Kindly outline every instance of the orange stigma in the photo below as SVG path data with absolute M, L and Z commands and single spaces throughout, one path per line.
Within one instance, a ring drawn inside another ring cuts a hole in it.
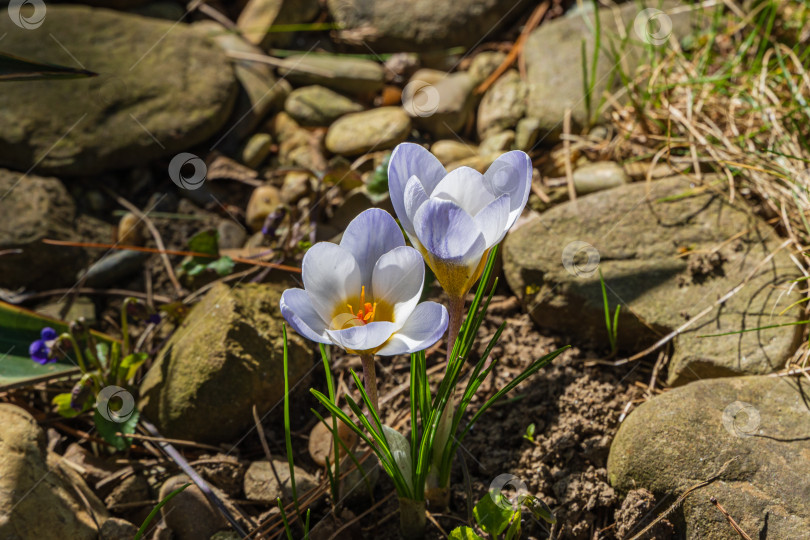
M 377 303 L 370 303 L 365 301 L 365 287 L 362 285 L 360 299 L 360 310 L 355 313 L 353 307 L 349 304 L 347 304 L 350 314 L 351 312 L 361 324 L 366 324 L 374 321 L 376 306 L 377 308 Z

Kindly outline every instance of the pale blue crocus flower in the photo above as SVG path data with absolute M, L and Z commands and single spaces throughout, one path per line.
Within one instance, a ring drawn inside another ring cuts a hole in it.
M 448 326 L 448 315 L 444 306 L 434 302 L 419 302 L 424 282 L 424 262 L 418 251 L 406 245 L 401 231 L 393 217 L 382 209 L 369 209 L 357 216 L 348 226 L 339 244 L 320 242 L 311 247 L 304 257 L 302 265 L 303 288 L 288 289 L 282 295 L 280 302 L 281 314 L 300 335 L 318 343 L 333 344 L 362 357 L 367 390 L 376 407 L 376 378 L 373 371 L 373 354 L 388 355 L 408 354 L 426 349 L 441 338 Z
M 532 167 L 530 157 L 522 151 L 512 151 L 501 155 L 483 175 L 470 167 L 460 167 L 448 173 L 436 157 L 419 145 L 404 142 L 395 148 L 389 161 L 388 176 L 390 197 L 398 218 L 414 246 L 421 252 L 442 286 L 452 299 L 462 299 L 482 273 L 487 256 L 492 247 L 499 243 L 520 215 L 528 200 L 532 175 Z
M 395 148 L 389 161 L 388 176 L 390 198 L 399 220 L 414 246 L 420 251 L 449 298 L 449 324 L 447 354 L 449 360 L 462 320 L 465 296 L 483 272 L 489 251 L 501 241 L 524 209 L 529 196 L 532 173 L 531 161 L 526 153 L 519 151 L 508 152 L 497 158 L 483 175 L 470 167 L 460 167 L 448 173 L 436 157 L 421 146 L 404 142 Z

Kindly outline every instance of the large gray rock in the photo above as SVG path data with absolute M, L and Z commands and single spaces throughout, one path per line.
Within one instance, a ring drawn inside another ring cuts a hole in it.
M 398 107 L 382 107 L 366 111 L 344 115 L 330 126 L 325 139 L 325 146 L 330 152 L 349 156 L 358 155 L 368 151 L 389 149 L 404 141 L 409 133 L 411 125 L 410 119 L 403 109 Z
M 366 99 L 371 97 L 381 90 L 384 84 L 384 69 L 379 63 L 366 59 L 327 54 L 310 53 L 290 56 L 286 59 L 284 65 L 279 68 L 279 73 L 297 86 L 320 85 L 350 95 Z
M 608 476 L 612 486 L 623 492 L 644 487 L 652 491 L 659 501 L 666 498 L 667 506 L 688 489 L 719 474 L 715 481 L 690 493 L 676 513 L 684 538 L 707 540 L 736 540 L 740 538 L 709 499 L 714 496 L 751 538 L 788 539 L 806 538 L 810 527 L 810 476 L 805 472 L 810 465 L 810 412 L 806 404 L 807 380 L 758 376 L 698 381 L 665 393 L 643 404 L 630 414 L 620 427 L 611 447 L 608 463 Z
M 701 188 L 691 189 L 688 182 L 675 177 L 655 182 L 625 185 L 552 208 L 511 233 L 505 241 L 504 270 L 508 282 L 538 324 L 572 336 L 574 340 L 591 340 L 605 347 L 608 343 L 598 267 L 604 275 L 611 307 L 621 303 L 617 342 L 624 351 L 636 352 L 676 329 L 708 307 L 711 311 L 675 338 L 668 379 L 670 384 L 680 384 L 696 378 L 767 373 L 782 367 L 797 345 L 801 327 L 791 326 L 716 337 L 699 337 L 706 334 L 719 334 L 796 321 L 800 313 L 794 309 L 781 316 L 780 312 L 799 296 L 785 293 L 799 273 L 786 250 L 779 251 L 767 264 L 761 264 L 781 243 L 773 229 L 746 209 L 728 204 L 726 195 Z M 711 305 L 750 276 L 748 283 L 718 308 Z
M 76 227 L 76 212 L 75 203 L 61 182 L 56 178 L 31 175 L 0 169 L 0 213 L 3 217 L 0 221 L 0 252 L 6 252 L 0 259 L 0 287 L 15 289 L 19 287 L 48 288 L 74 284 L 77 273 L 87 261 L 87 255 L 82 249 L 44 244 L 42 240 L 46 238 L 61 240 L 80 240 Z
M 328 0 L 328 6 L 333 17 L 350 35 L 356 32 L 376 51 L 385 52 L 413 51 L 422 52 L 432 49 L 442 49 L 454 46 L 471 46 L 491 35 L 494 30 L 523 14 L 530 2 L 524 0 L 506 1 L 492 0 L 412 0 L 405 2 L 398 0 Z
M 148 418 L 156 423 L 164 436 L 211 443 L 227 441 L 239 436 L 253 425 L 252 406 L 256 405 L 261 416 L 284 398 L 282 354 L 283 346 L 279 301 L 282 289 L 279 285 L 251 284 L 233 288 L 221 283 L 211 289 L 192 310 L 161 352 L 143 380 L 140 390 L 142 398 L 141 409 Z M 294 384 L 307 373 L 313 359 L 311 345 L 292 331 L 287 335 L 290 385 Z
M 285 102 L 285 111 L 300 124 L 310 126 L 327 126 L 345 114 L 363 111 L 363 106 L 358 103 L 327 88 L 316 85 L 298 88 L 291 92 Z
M 19 169 L 71 175 L 90 174 L 140 164 L 151 159 L 172 155 L 210 137 L 223 125 L 232 107 L 236 89 L 233 71 L 225 55 L 212 43 L 186 25 L 97 8 L 49 4 L 46 18 L 37 30 L 26 30 L 18 27 L 7 17 L 0 17 L 3 52 L 40 61 L 85 68 L 98 73 L 98 77 L 64 80 L 5 82 L 0 97 L 0 164 Z
M 0 406 L 0 538 L 14 540 L 55 537 L 82 540 L 96 540 L 99 536 L 95 519 L 100 525 L 108 518 L 107 511 L 74 470 L 62 464 L 62 457 L 47 451 L 45 434 L 30 414 L 22 408 L 3 402 Z
M 584 39 L 589 75 L 594 49 L 595 16 L 592 10 L 560 18 L 543 24 L 531 33 L 524 47 L 529 95 L 527 115 L 538 119 L 544 132 L 550 135 L 549 140 L 555 140 L 561 133 L 565 109 L 571 108 L 573 129 L 577 130 L 589 123 L 586 105 L 582 63 L 582 43 Z M 601 46 L 592 95 L 592 118 L 605 90 L 616 90 L 621 83 L 620 69 L 632 76 L 639 65 L 650 62 L 644 59 L 646 40 L 658 47 L 668 47 L 659 30 L 665 30 L 665 18 L 643 25 L 644 15 L 636 3 L 631 2 L 613 11 L 607 8 L 599 10 L 602 33 Z M 692 27 L 691 23 L 699 18 L 699 10 L 672 10 L 683 7 L 682 1 L 665 0 L 660 5 L 671 23 L 672 34 L 681 37 L 688 34 Z M 640 36 L 635 33 L 636 17 L 641 17 L 639 26 Z M 617 18 L 623 25 L 621 34 L 617 25 Z M 620 62 L 613 55 L 619 50 Z M 628 39 L 624 43 L 620 36 L 625 34 Z M 658 8 L 659 3 L 655 2 L 653 8 Z

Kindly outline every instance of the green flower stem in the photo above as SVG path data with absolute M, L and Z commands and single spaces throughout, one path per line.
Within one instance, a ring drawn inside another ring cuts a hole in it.
M 402 537 L 406 540 L 417 540 L 424 537 L 426 525 L 426 508 L 424 500 L 415 500 L 401 497 L 399 499 L 400 521 L 400 530 Z
M 65 332 L 59 336 L 58 340 L 68 339 L 71 343 L 81 372 L 84 374 L 88 371 L 85 364 L 83 356 L 77 342 L 71 333 Z
M 379 413 L 379 409 L 377 385 L 375 366 L 374 359 L 374 355 L 370 354 L 362 354 L 360 355 L 363 371 L 363 381 L 366 392 L 367 393 L 375 411 Z
M 122 303 L 121 310 L 121 327 L 123 342 L 122 353 L 122 357 L 125 357 L 131 353 L 130 346 L 130 338 L 128 330 L 128 326 L 127 309 L 130 304 L 139 302 L 138 300 L 128 296 Z
M 448 330 L 447 353 L 447 362 L 449 364 L 454 346 L 462 323 L 465 300 L 463 296 L 459 297 L 451 297 L 449 301 L 448 310 L 449 317 Z

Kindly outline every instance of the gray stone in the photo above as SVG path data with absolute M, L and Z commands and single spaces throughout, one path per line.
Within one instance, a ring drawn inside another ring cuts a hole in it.
M 576 169 L 573 173 L 573 180 L 576 192 L 579 196 L 616 187 L 630 182 L 629 177 L 621 166 L 614 162 L 603 161 L 605 162 L 598 162 L 590 163 Z
M 79 273 L 76 279 L 84 279 L 85 286 L 92 287 L 105 287 L 117 283 L 143 270 L 147 261 L 151 255 L 145 252 L 127 250 L 111 251 L 95 262 L 85 271 Z
M 270 134 L 266 133 L 256 133 L 251 136 L 245 144 L 241 154 L 242 162 L 248 167 L 256 170 L 270 154 L 273 142 Z
M 294 204 L 306 196 L 312 191 L 310 174 L 302 171 L 291 171 L 286 174 L 280 191 L 280 196 L 282 201 L 287 204 Z
M 263 225 L 268 215 L 276 211 L 281 203 L 281 196 L 279 191 L 275 186 L 269 185 L 263 185 L 254 189 L 247 206 L 246 213 L 246 221 L 251 230 L 256 231 L 262 230 Z
M 28 175 L 0 169 L 0 214 L 3 218 L 0 222 L 0 252 L 6 252 L 0 259 L 0 286 L 13 289 L 20 287 L 49 288 L 74 284 L 76 274 L 88 259 L 83 249 L 43 244 L 42 239 L 69 240 L 76 241 L 81 239 L 75 228 L 76 220 L 76 211 L 74 202 L 61 182 L 57 178 Z
M 142 398 L 140 408 L 148 418 L 156 423 L 164 436 L 213 443 L 232 440 L 253 425 L 252 409 L 255 404 L 261 416 L 284 398 L 282 358 L 283 344 L 281 329 L 282 317 L 279 310 L 280 296 L 284 286 L 265 284 L 248 284 L 233 288 L 221 283 L 213 287 L 191 311 L 163 349 L 145 377 L 140 389 Z M 305 375 L 313 361 L 311 344 L 292 332 L 288 332 L 289 377 L 291 386 Z
M 231 219 L 223 219 L 217 224 L 218 242 L 218 246 L 220 250 L 235 249 L 241 248 L 244 244 L 247 238 L 247 232 L 244 227 Z
M 485 51 L 478 54 L 473 58 L 468 70 L 468 72 L 473 81 L 474 85 L 477 86 L 484 82 L 503 62 L 506 57 L 505 53 L 498 51 Z
M 278 477 L 281 482 L 281 486 L 279 486 L 270 464 L 267 460 L 254 461 L 249 465 L 244 478 L 244 488 L 245 496 L 250 500 L 268 503 L 275 503 L 280 496 L 283 500 L 292 500 L 292 486 L 290 480 L 290 471 L 288 461 L 280 459 L 273 459 L 273 466 Z M 294 466 L 296 490 L 299 496 L 317 486 L 317 482 L 313 476 L 300 467 Z
M 196 484 L 193 483 L 168 501 L 161 509 L 161 515 L 167 526 L 174 533 L 173 537 L 178 540 L 194 540 L 207 539 L 221 529 L 227 528 L 227 523 L 222 515 L 209 501 Z M 192 481 L 187 475 L 182 474 L 169 478 L 160 488 L 159 499 L 162 500 L 175 490 Z
M 626 352 L 638 352 L 678 328 L 705 309 L 708 313 L 674 338 L 674 352 L 669 364 L 668 383 L 682 384 L 696 378 L 768 373 L 782 367 L 795 350 L 801 327 L 790 326 L 716 337 L 703 336 L 796 321 L 800 314 L 793 309 L 781 316 L 778 312 L 798 298 L 785 292 L 799 275 L 786 250 L 779 251 L 763 266 L 763 262 L 781 242 L 772 228 L 744 207 L 729 205 L 726 195 L 703 189 L 691 189 L 689 183 L 677 177 L 653 182 L 624 185 L 559 205 L 534 218 L 508 235 L 504 247 L 504 272 L 510 286 L 539 325 L 576 337 L 574 341 L 591 340 L 605 347 L 608 342 L 598 267 L 605 278 L 610 306 L 622 305 L 618 328 L 618 346 Z M 747 284 L 718 308 L 713 304 L 750 276 Z
M 102 525 L 99 536 L 107 540 L 130 540 L 135 537 L 138 531 L 138 527 L 131 523 L 121 518 L 109 518 Z
M 539 119 L 527 117 L 528 118 L 522 118 L 517 124 L 515 131 L 515 149 L 521 150 L 527 152 L 531 150 L 537 141 L 541 130 Z
M 429 84 L 414 89 L 409 96 L 403 95 L 403 106 L 419 128 L 428 132 L 436 138 L 457 136 L 467 123 L 474 109 L 476 99 L 473 93 L 474 88 L 473 79 L 465 72 L 453 73 L 445 76 L 434 83 L 419 78 L 421 72 L 426 70 L 421 70 L 412 77 L 410 84 L 415 81 L 423 81 Z
M 296 89 L 289 95 L 285 103 L 285 111 L 294 119 L 302 125 L 313 126 L 327 126 L 345 114 L 363 111 L 363 106 L 356 102 L 322 86 L 315 85 Z
M 672 501 L 693 486 L 719 475 L 715 481 L 690 493 L 674 516 L 686 526 L 678 531 L 684 539 L 733 540 L 740 538 L 709 499 L 714 496 L 750 538 L 803 539 L 810 529 L 810 476 L 804 472 L 810 463 L 810 413 L 806 405 L 807 382 L 800 377 L 796 379 L 756 376 L 697 381 L 655 397 L 632 411 L 620 427 L 612 444 L 608 461 L 608 477 L 613 486 L 623 492 L 639 488 L 649 489 L 660 500 Z
M 88 325 L 95 325 L 96 321 L 96 312 L 95 305 L 91 299 L 87 297 L 80 296 L 73 298 L 69 308 L 65 315 L 61 317 L 61 313 L 68 303 L 68 298 L 61 299 L 41 305 L 36 308 L 37 313 L 61 320 L 72 321 L 78 320 L 80 317 L 84 319 Z
M 381 90 L 384 84 L 384 72 L 382 66 L 376 62 L 369 60 L 329 54 L 309 53 L 310 54 L 293 55 L 287 58 L 284 65 L 279 69 L 279 73 L 288 78 L 295 86 L 321 85 L 346 94 L 366 99 L 374 95 Z
M 456 161 L 473 157 L 478 154 L 478 147 L 454 139 L 438 140 L 431 146 L 430 150 L 439 160 L 445 166 Z
M 0 96 L 0 163 L 13 168 L 57 174 L 85 175 L 141 164 L 152 159 L 172 155 L 209 138 L 224 124 L 232 108 L 237 86 L 230 64 L 222 52 L 200 33 L 183 24 L 84 6 L 50 5 L 42 25 L 36 32 L 19 28 L 7 17 L 0 17 L 0 35 L 4 35 L 3 52 L 41 61 L 74 66 L 78 63 L 100 75 L 95 77 L 53 81 L 5 82 Z
M 52 538 L 57 530 L 59 537 L 80 540 L 94 540 L 98 538 L 98 530 L 93 515 L 100 523 L 108 518 L 107 510 L 85 484 L 80 475 L 62 463 L 62 458 L 46 449 L 46 436 L 33 417 L 23 409 L 7 403 L 0 403 L 0 517 L 0 538 L 9 539 Z M 83 498 L 90 504 L 91 515 Z
M 468 158 L 462 159 L 451 163 L 446 166 L 446 170 L 451 171 L 459 167 L 464 166 L 472 168 L 483 174 L 499 156 L 499 153 L 491 154 L 482 154 Z
M 479 154 L 485 156 L 496 154 L 500 154 L 510 150 L 514 143 L 515 139 L 515 132 L 510 130 L 493 133 L 483 140 L 479 146 Z
M 376 109 L 345 115 L 331 125 L 325 139 L 325 146 L 331 152 L 342 155 L 352 156 L 375 150 L 383 150 L 392 148 L 406 139 L 410 131 L 411 125 L 410 119 L 403 109 L 399 107 L 382 107 Z
M 328 6 L 333 17 L 349 35 L 357 32 L 375 51 L 384 52 L 415 51 L 420 53 L 433 49 L 444 49 L 455 46 L 471 47 L 501 26 L 520 16 L 529 4 L 526 0 L 507 2 L 496 0 L 413 0 L 406 2 L 398 0 L 328 0 Z
M 572 109 L 572 130 L 580 129 L 594 119 L 596 108 L 605 90 L 615 90 L 621 82 L 612 51 L 621 51 L 621 65 L 624 72 L 633 75 L 636 67 L 642 63 L 647 45 L 634 31 L 634 21 L 641 11 L 635 3 L 628 3 L 613 12 L 607 8 L 599 10 L 602 30 L 602 42 L 592 95 L 592 119 L 588 118 L 584 88 L 582 62 L 582 43 L 584 39 L 589 73 L 592 56 L 595 48 L 594 39 L 595 18 L 593 12 L 560 18 L 545 23 L 531 33 L 524 47 L 529 95 L 527 115 L 538 119 L 544 131 L 551 135 L 550 141 L 554 142 L 562 131 L 564 113 L 567 108 Z M 680 10 L 668 14 L 674 36 L 685 36 L 691 31 L 691 19 L 699 17 L 698 10 Z M 661 9 L 666 12 L 683 4 L 677 0 L 665 0 L 661 5 Z M 624 34 L 628 35 L 627 43 L 623 44 L 616 23 L 617 18 L 622 21 Z M 658 47 L 667 47 L 665 42 Z
M 396 84 L 401 84 L 409 78 L 421 65 L 419 55 L 415 53 L 393 53 L 384 63 L 386 82 Z
M 249 0 L 241 11 L 236 23 L 238 28 L 247 40 L 258 46 L 263 47 L 287 45 L 292 37 L 292 33 L 267 32 L 271 26 L 289 25 L 309 22 L 318 15 L 320 8 L 318 0 Z
M 448 73 L 441 70 L 429 68 L 421 68 L 414 72 L 409 79 L 409 82 L 420 81 L 426 84 L 434 85 L 446 77 Z
M 508 70 L 487 90 L 478 108 L 477 127 L 479 138 L 483 140 L 488 136 L 499 131 L 515 128 L 518 122 L 525 114 L 527 90 L 525 83 L 521 80 L 517 70 Z

